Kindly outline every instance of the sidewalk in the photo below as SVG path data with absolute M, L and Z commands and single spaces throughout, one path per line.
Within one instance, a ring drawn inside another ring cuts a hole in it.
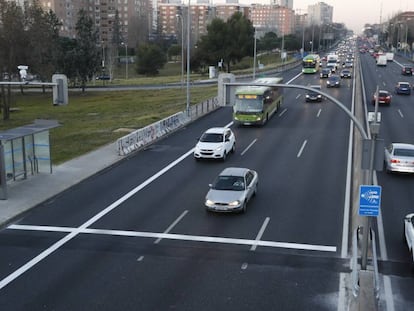
M 42 173 L 35 175 L 29 175 L 27 179 L 13 182 L 7 186 L 7 200 L 0 200 L 0 227 L 4 226 L 35 206 L 102 170 L 125 158 L 118 155 L 117 151 L 116 142 L 107 145 L 101 148 L 57 166 L 53 166 L 52 174 Z

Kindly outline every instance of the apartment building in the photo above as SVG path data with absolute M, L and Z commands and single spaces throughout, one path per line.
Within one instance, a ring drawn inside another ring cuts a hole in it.
M 79 10 L 83 9 L 87 11 L 94 22 L 99 31 L 101 42 L 105 46 L 111 43 L 113 35 L 116 12 L 118 12 L 119 24 L 119 28 L 121 33 L 122 41 L 131 46 L 135 46 L 139 40 L 146 40 L 151 27 L 152 13 L 152 6 L 150 0 L 41 0 L 39 2 L 43 9 L 53 11 L 59 19 L 62 24 L 60 31 L 60 35 L 74 38 L 76 35 L 76 25 Z
M 332 24 L 333 20 L 333 6 L 331 6 L 323 2 L 319 2 L 319 3 L 313 5 L 309 5 L 308 8 L 308 25 L 315 25 Z

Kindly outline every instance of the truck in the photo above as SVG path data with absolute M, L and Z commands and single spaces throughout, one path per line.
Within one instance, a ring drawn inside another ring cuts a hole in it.
M 394 57 L 394 53 L 392 52 L 388 52 L 384 55 L 386 55 L 386 58 L 388 62 L 389 62 L 393 61 Z
M 378 56 L 376 60 L 376 65 L 379 66 L 386 66 L 387 64 L 387 56 L 383 54 L 382 54 L 378 55 Z

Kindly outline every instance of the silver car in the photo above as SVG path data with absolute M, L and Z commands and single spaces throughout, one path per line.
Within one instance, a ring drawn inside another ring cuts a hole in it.
M 392 143 L 387 147 L 385 148 L 384 159 L 385 170 L 388 172 L 414 173 L 414 145 L 410 144 L 402 143 Z
M 411 255 L 414 264 L 414 213 L 410 214 L 406 215 L 404 219 L 404 232 L 405 240 Z
M 223 170 L 215 180 L 214 183 L 209 185 L 210 189 L 205 198 L 205 203 L 206 209 L 210 211 L 229 212 L 246 212 L 247 204 L 252 197 L 256 195 L 258 186 L 258 175 L 256 171 L 246 168 L 241 168 L 231 167 Z

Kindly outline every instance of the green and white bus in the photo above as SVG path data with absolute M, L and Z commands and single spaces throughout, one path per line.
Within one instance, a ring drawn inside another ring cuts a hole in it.
M 283 88 L 274 86 L 257 86 L 253 84 L 281 84 L 284 80 L 280 77 L 270 77 L 268 78 L 260 78 L 253 81 L 251 86 L 241 86 L 236 89 L 235 94 L 235 103 L 233 107 L 233 123 L 240 125 L 264 125 L 268 120 L 281 106 L 283 99 Z
M 317 54 L 309 54 L 303 58 L 302 64 L 303 64 L 302 72 L 305 73 L 315 73 L 319 71 L 320 61 L 321 61 L 319 55 Z

